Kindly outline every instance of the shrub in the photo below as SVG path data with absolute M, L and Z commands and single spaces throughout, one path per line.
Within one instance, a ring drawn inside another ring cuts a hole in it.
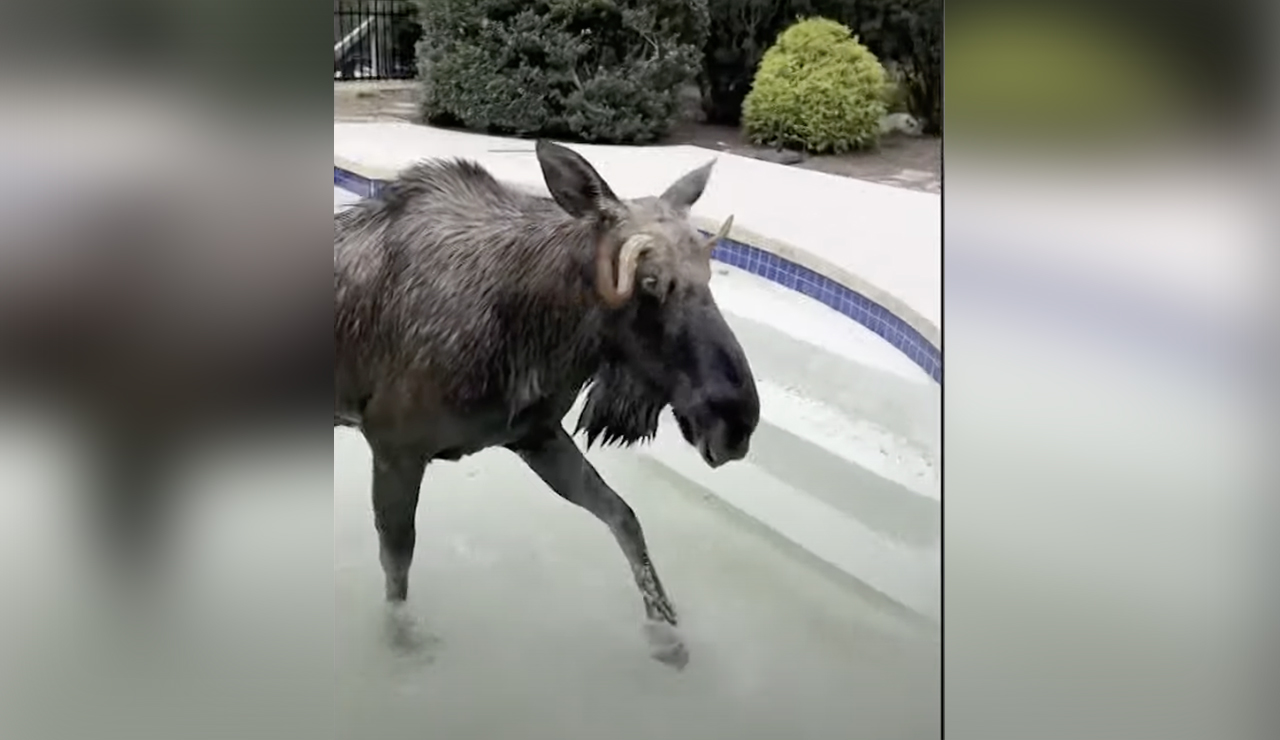
M 743 101 L 751 87 L 753 77 L 763 55 L 781 30 L 799 18 L 801 6 L 808 6 L 808 0 L 709 0 L 710 29 L 704 51 L 702 73 L 699 80 L 703 99 L 703 113 L 709 122 L 736 126 L 740 122 Z
M 924 134 L 939 134 L 942 126 L 942 0 L 874 0 L 856 5 L 856 19 L 851 26 L 857 29 L 874 29 L 875 39 L 867 43 L 881 59 L 894 59 L 901 66 L 908 110 L 921 122 Z
M 842 25 L 829 19 L 813 18 L 796 23 L 781 34 L 773 47 L 766 52 L 743 106 L 743 125 L 748 136 L 757 143 L 803 148 L 815 152 L 840 152 L 872 146 L 878 141 L 880 119 L 885 115 L 885 70 L 877 59 Z
M 891 114 L 898 113 L 910 113 L 908 84 L 906 78 L 906 74 L 901 65 L 885 63 L 886 82 L 882 98 L 885 103 L 887 113 Z
M 879 60 L 897 62 L 904 72 L 904 91 L 911 113 L 923 122 L 926 131 L 941 131 L 942 0 L 709 0 L 711 28 L 706 45 L 700 82 L 703 94 L 703 112 L 709 121 L 735 126 L 740 121 L 742 104 L 763 55 L 782 30 L 802 17 L 820 16 L 836 20 L 847 25 Z
M 678 117 L 681 90 L 695 79 L 707 30 L 707 0 L 421 0 L 420 19 L 424 33 L 419 48 L 424 118 L 433 124 L 456 125 L 491 133 L 521 136 L 545 136 L 594 142 L 647 143 L 666 135 Z

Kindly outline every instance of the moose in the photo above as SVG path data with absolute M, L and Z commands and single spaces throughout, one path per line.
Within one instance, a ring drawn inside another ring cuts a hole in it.
M 650 559 L 641 526 L 632 510 L 585 458 L 562 422 L 584 389 L 587 395 L 574 434 L 585 433 L 587 444 L 631 446 L 656 436 L 661 412 L 670 406 L 684 438 L 712 468 L 744 458 L 759 420 L 760 404 L 748 358 L 718 308 L 709 287 L 711 248 L 728 233 L 733 216 L 708 240 L 689 223 L 688 214 L 707 186 L 715 160 L 685 174 L 656 197 L 621 200 L 587 160 L 567 147 L 539 140 L 534 149 L 551 199 L 508 188 L 473 160 L 456 159 L 419 162 L 371 196 L 335 215 L 334 252 L 335 308 L 334 425 L 357 428 L 372 449 L 373 510 L 388 603 L 405 603 L 416 538 L 415 515 L 425 470 L 431 461 L 453 461 L 488 448 L 502 447 L 515 453 L 554 492 L 607 524 L 628 561 L 642 598 L 653 657 L 680 669 L 689 656 L 677 632 L 678 615 Z

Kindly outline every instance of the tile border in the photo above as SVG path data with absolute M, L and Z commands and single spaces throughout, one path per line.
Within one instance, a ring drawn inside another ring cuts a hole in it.
M 801 255 L 793 248 L 736 227 L 713 251 L 713 258 L 720 262 L 750 272 L 822 303 L 871 330 L 909 358 L 936 382 L 942 383 L 942 360 L 939 330 L 899 301 L 838 268 L 806 255 Z M 334 165 L 334 185 L 362 198 L 376 194 L 384 181 L 363 176 L 349 169 Z M 693 218 L 695 226 L 709 236 L 718 227 L 705 219 Z

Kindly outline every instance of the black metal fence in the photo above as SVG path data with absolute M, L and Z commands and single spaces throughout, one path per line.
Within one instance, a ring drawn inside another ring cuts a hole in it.
M 415 46 L 421 35 L 421 29 L 417 22 L 417 5 L 408 0 L 334 0 L 334 80 L 377 80 L 410 79 L 416 76 Z

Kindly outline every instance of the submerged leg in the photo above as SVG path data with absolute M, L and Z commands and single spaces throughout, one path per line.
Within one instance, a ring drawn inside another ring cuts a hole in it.
M 646 630 L 655 649 L 654 657 L 681 669 L 687 663 L 688 653 L 676 634 L 677 615 L 650 560 L 642 529 L 632 509 L 600 476 L 563 429 L 558 428 L 511 447 L 538 476 L 563 498 L 589 511 L 609 527 L 626 556 L 643 599 L 648 622 Z
M 405 602 L 408 592 L 408 576 L 413 557 L 416 541 L 415 519 L 421 484 L 426 465 L 426 456 L 418 451 L 379 444 L 371 439 L 374 466 L 373 487 L 373 508 L 380 545 L 380 557 L 386 580 L 386 599 L 394 603 Z

